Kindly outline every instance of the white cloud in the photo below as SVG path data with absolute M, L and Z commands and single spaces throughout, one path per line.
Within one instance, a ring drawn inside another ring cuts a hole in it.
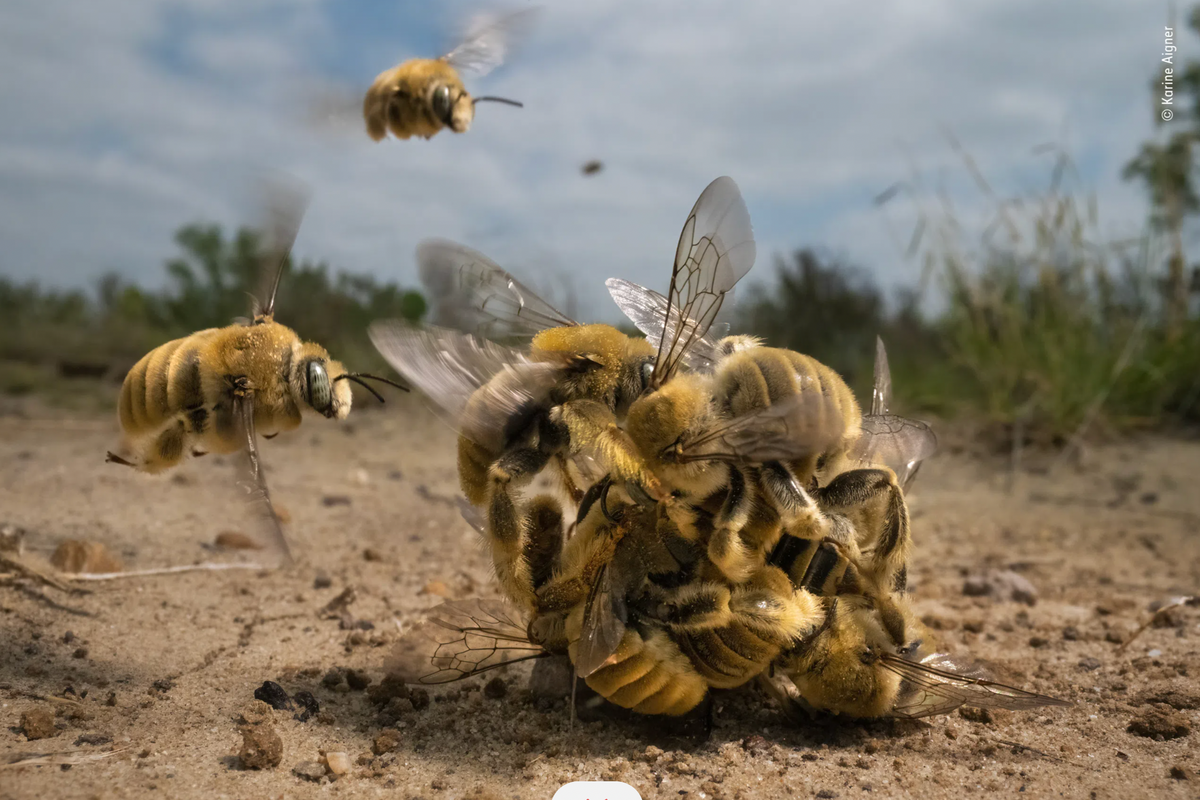
M 231 225 L 252 218 L 252 177 L 257 169 L 284 168 L 311 182 L 316 193 L 297 246 L 298 254 L 412 283 L 412 250 L 423 236 L 459 238 L 534 280 L 535 265 L 557 264 L 574 278 L 586 314 L 613 318 L 600 283 L 611 274 L 664 286 L 682 219 L 708 180 L 730 173 L 745 193 L 758 234 L 761 272 L 773 253 L 808 244 L 827 246 L 893 280 L 909 277 L 870 198 L 908 172 L 907 151 L 931 174 L 960 169 L 937 127 L 950 126 L 1004 192 L 1035 174 L 1028 149 L 1051 139 L 1088 155 L 1111 227 L 1139 230 L 1145 208 L 1138 191 L 1118 180 L 1119 167 L 1151 131 L 1147 82 L 1156 67 L 1165 10 L 1116 1 L 1050 7 L 1031 2 L 936 2 L 843 6 L 767 2 L 654 4 L 617 0 L 549 7 L 512 63 L 468 87 L 525 101 L 525 109 L 481 105 L 473 131 L 421 141 L 372 143 L 360 132 L 331 139 L 303 128 L 294 98 L 327 60 L 351 62 L 361 52 L 396 52 L 389 31 L 378 25 L 367 41 L 339 40 L 334 14 L 375 13 L 319 0 L 251 4 L 136 0 L 91 5 L 44 1 L 0 8 L 0 232 L 6 244 L 0 272 L 74 284 L 112 268 L 156 284 L 177 226 L 203 217 Z M 178 69 L 165 69 L 154 50 L 166 41 L 180 48 Z M 585 179 L 578 167 L 591 157 L 605 161 L 603 173 Z M 966 204 L 973 188 L 959 180 Z

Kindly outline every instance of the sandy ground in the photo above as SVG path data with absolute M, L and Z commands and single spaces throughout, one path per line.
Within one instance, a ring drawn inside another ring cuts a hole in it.
M 430 690 L 431 704 L 398 699 L 381 711 L 364 692 L 322 682 L 333 667 L 360 669 L 378 685 L 387 643 L 442 598 L 422 590 L 435 580 L 456 596 L 495 596 L 487 557 L 449 499 L 456 493 L 452 435 L 413 400 L 355 411 L 347 424 L 308 419 L 300 430 L 262 445 L 275 498 L 292 516 L 288 530 L 300 563 L 287 571 L 198 573 L 90 584 L 87 596 L 0 584 L 0 798 L 247 797 L 549 798 L 567 780 L 626 780 L 646 798 L 855 797 L 956 797 L 970 793 L 1107 798 L 1200 796 L 1196 727 L 1200 722 L 1200 608 L 1174 610 L 1121 653 L 1117 645 L 1150 616 L 1150 603 L 1200 590 L 1200 499 L 1193 477 L 1200 472 L 1200 441 L 1154 439 L 1097 447 L 1049 472 L 1031 455 L 1012 487 L 1005 462 L 945 432 L 943 451 L 924 467 L 911 498 L 917 548 L 912 582 L 918 610 L 949 651 L 985 660 L 1013 683 L 1075 701 L 1074 708 L 968 717 L 958 713 L 921 722 L 791 724 L 754 687 L 717 694 L 709 738 L 638 721 L 599 720 L 568 727 L 567 702 L 531 696 L 528 664 L 502 673 L 504 686 L 484 691 L 485 677 Z M 64 418 L 25 404 L 0 415 L 0 519 L 27 529 L 26 559 L 40 564 L 64 538 L 102 540 L 133 569 L 218 558 L 207 546 L 221 530 L 236 528 L 228 486 L 233 467 L 213 456 L 187 464 L 175 478 L 148 478 L 102 461 L 117 432 L 108 417 Z M 323 713 L 305 723 L 274 711 L 283 759 L 274 769 L 242 769 L 237 721 L 265 679 L 314 694 Z M 1037 587 L 1036 605 L 964 595 L 965 578 L 988 569 L 1013 569 Z M 319 761 L 321 750 L 347 753 L 353 767 L 341 779 L 310 781 L 292 772 L 299 763 Z M 106 754 L 117 754 L 69 766 L 3 766 L 17 753 Z M 27 740 L 20 720 L 40 708 L 56 714 L 50 738 Z M 321 618 L 318 610 L 351 585 L 357 594 L 345 620 Z

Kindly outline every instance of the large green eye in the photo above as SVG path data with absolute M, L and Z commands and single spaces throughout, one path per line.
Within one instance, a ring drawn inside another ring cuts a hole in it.
M 446 85 L 441 85 L 433 92 L 432 103 L 434 113 L 437 118 L 447 125 L 450 125 L 451 121 L 452 104 L 450 94 L 450 87 Z
M 331 406 L 332 398 L 331 386 L 327 372 L 322 364 L 318 361 L 309 361 L 307 368 L 308 394 L 309 404 L 316 410 L 325 414 Z

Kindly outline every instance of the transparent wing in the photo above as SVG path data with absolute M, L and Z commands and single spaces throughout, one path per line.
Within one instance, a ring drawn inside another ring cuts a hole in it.
M 862 433 L 850 451 L 850 456 L 861 465 L 886 465 L 894 471 L 902 489 L 907 491 L 922 463 L 937 451 L 937 437 L 927 423 L 890 414 L 874 416 L 865 416 L 862 421 Z
M 499 15 L 494 13 L 477 15 L 467 25 L 459 45 L 442 58 L 459 70 L 473 72 L 482 77 L 502 64 L 509 56 L 514 44 L 527 33 L 538 11 L 536 7 Z
M 1030 692 L 987 679 L 977 666 L 962 664 L 943 654 L 936 654 L 918 662 L 910 661 L 899 656 L 884 654 L 882 664 L 903 679 L 900 695 L 892 712 L 893 717 L 918 718 L 947 713 L 963 705 L 975 707 L 1020 710 L 1049 706 L 1072 706 L 1071 702 Z
M 260 296 L 265 296 L 266 300 L 262 307 L 253 309 L 253 317 L 273 315 L 277 293 L 286 264 L 311 198 L 311 193 L 308 187 L 296 179 L 278 175 L 264 183 L 266 217 L 260 247 Z
M 723 175 L 709 184 L 698 199 L 686 221 L 679 240 L 668 298 L 669 310 L 666 319 L 676 318 L 681 322 L 672 331 L 669 325 L 660 343 L 655 364 L 654 385 L 659 387 L 675 373 L 689 349 L 707 333 L 721 307 L 725 294 L 753 267 L 756 251 L 749 214 L 735 181 Z
M 626 626 L 624 621 L 626 617 L 624 592 L 617 588 L 616 571 L 605 564 L 593 585 L 586 601 L 582 629 L 576 652 L 575 669 L 579 677 L 586 678 L 609 663 L 609 659 L 616 653 L 624 637 Z
M 257 531 L 265 549 L 277 556 L 281 566 L 292 564 L 292 557 L 278 517 L 275 512 L 260 462 L 254 419 L 254 401 L 252 392 L 233 395 L 233 417 L 244 438 L 244 447 L 237 461 L 237 486 L 244 494 Z
M 759 464 L 771 461 L 799 459 L 825 451 L 841 437 L 845 426 L 834 399 L 818 390 L 799 392 L 771 406 L 728 420 L 722 421 L 681 445 L 675 452 L 675 459 L 681 462 L 704 461 L 722 461 L 746 464 Z
M 416 255 L 420 277 L 429 292 L 432 307 L 431 322 L 478 334 L 487 338 L 528 337 L 548 328 L 578 324 L 559 311 L 482 253 L 448 240 L 428 239 L 418 245 Z
M 485 519 L 481 511 L 467 501 L 465 497 L 457 496 L 455 502 L 463 519 L 486 541 L 489 539 L 486 529 Z
M 506 603 L 483 599 L 444 602 L 430 611 L 428 617 L 400 638 L 384 663 L 385 672 L 400 676 L 406 683 L 437 684 L 459 680 L 509 664 L 517 663 L 546 655 L 546 651 L 529 641 L 526 626 L 517 611 Z
M 562 366 L 554 362 L 534 362 L 515 350 L 453 330 L 431 326 L 420 328 L 398 321 L 377 321 L 369 326 L 369 335 L 376 348 L 392 366 L 432 400 L 442 414 L 460 433 L 493 452 L 498 452 L 514 433 L 524 429 L 536 411 L 547 403 L 550 392 L 562 373 Z
M 877 340 L 871 408 L 870 415 L 875 416 L 885 415 L 889 413 L 892 394 L 892 383 L 886 350 L 882 338 L 877 336 Z
M 676 336 L 679 329 L 679 315 L 677 311 L 672 311 L 666 297 L 655 291 L 631 282 L 611 277 L 605 282 L 610 294 L 621 310 L 656 348 L 661 347 L 665 331 L 669 332 L 668 339 Z M 719 339 L 728 333 L 729 323 L 722 323 L 715 326 L 694 341 L 683 357 L 688 368 L 694 371 L 711 372 L 720 356 L 718 345 Z

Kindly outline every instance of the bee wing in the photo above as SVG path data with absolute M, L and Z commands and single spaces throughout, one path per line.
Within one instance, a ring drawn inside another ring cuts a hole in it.
M 502 602 L 482 599 L 445 602 L 432 609 L 426 619 L 401 637 L 384 663 L 385 672 L 400 676 L 406 683 L 437 684 L 455 681 L 509 664 L 517 663 L 546 655 L 544 649 L 529 641 L 526 626 L 514 608 Z
M 605 282 L 610 294 L 620 309 L 648 339 L 655 347 L 661 347 L 665 332 L 670 331 L 670 336 L 675 336 L 679 328 L 679 313 L 672 310 L 666 297 L 653 290 L 622 279 L 610 278 Z M 715 333 L 713 329 L 696 339 L 682 357 L 690 370 L 712 372 L 719 357 L 717 345 L 720 337 L 726 335 L 729 329 L 728 322 L 715 326 L 721 332 Z
M 924 460 L 932 456 L 937 450 L 937 437 L 927 423 L 890 414 L 864 416 L 862 422 L 862 433 L 850 451 L 850 456 L 862 465 L 882 464 L 891 468 L 896 474 L 902 489 L 907 490 Z
M 480 76 L 488 74 L 506 60 L 514 43 L 526 34 L 539 8 L 535 7 L 499 15 L 494 13 L 477 15 L 467 26 L 460 43 L 442 58 L 459 70 L 473 72 Z
M 605 565 L 601 570 L 587 597 L 581 633 L 577 648 L 575 663 L 576 673 L 579 677 L 586 678 L 606 665 L 618 649 L 624 637 L 626 613 L 624 592 L 616 586 L 616 571 Z
M 561 375 L 562 366 L 553 362 L 534 362 L 515 350 L 453 330 L 431 326 L 419 328 L 397 321 L 376 321 L 369 328 L 369 336 L 380 353 L 393 367 L 430 398 L 446 418 L 460 433 L 492 451 L 499 451 L 512 432 L 523 430 L 534 410 L 546 403 L 551 390 Z
M 482 253 L 448 240 L 427 238 L 418 245 L 416 255 L 420 277 L 429 292 L 433 305 L 432 321 L 491 338 L 510 336 L 530 336 L 548 328 L 579 324 L 555 308 Z
M 699 461 L 722 461 L 746 464 L 759 464 L 770 461 L 798 459 L 824 451 L 841 437 L 844 425 L 834 400 L 817 389 L 798 392 L 784 400 L 762 409 L 720 422 L 704 431 L 700 435 L 685 442 L 675 456 L 680 462 Z
M 654 386 L 660 386 L 673 375 L 692 346 L 708 332 L 721 308 L 724 297 L 754 264 L 756 249 L 749 214 L 735 182 L 726 175 L 713 181 L 701 194 L 685 222 L 678 244 L 668 298 L 669 309 L 654 368 Z M 679 324 L 671 326 L 671 319 L 679 319 Z
M 311 192 L 307 186 L 293 178 L 277 175 L 265 183 L 266 203 L 266 219 L 261 246 L 260 270 L 262 277 L 262 288 L 267 299 L 261 308 L 254 308 L 253 316 L 271 316 L 274 311 L 276 296 L 284 270 L 311 198 Z
M 237 465 L 237 486 L 245 493 L 250 510 L 255 520 L 255 525 L 266 540 L 263 545 L 278 556 L 281 566 L 292 564 L 292 557 L 278 517 L 275 512 L 261 466 L 254 420 L 255 405 L 252 393 L 234 394 L 233 403 L 233 417 L 244 438 L 244 446 Z
M 892 383 L 886 350 L 882 338 L 877 336 L 871 409 L 870 414 L 874 416 L 886 415 L 889 411 L 892 395 Z
M 915 662 L 890 654 L 884 654 L 881 664 L 904 679 L 900 695 L 892 712 L 893 717 L 917 718 L 947 713 L 963 705 L 975 707 L 1020 710 L 1049 706 L 1072 706 L 1071 702 L 1030 692 L 987 679 L 978 665 L 967 665 L 940 654 Z

